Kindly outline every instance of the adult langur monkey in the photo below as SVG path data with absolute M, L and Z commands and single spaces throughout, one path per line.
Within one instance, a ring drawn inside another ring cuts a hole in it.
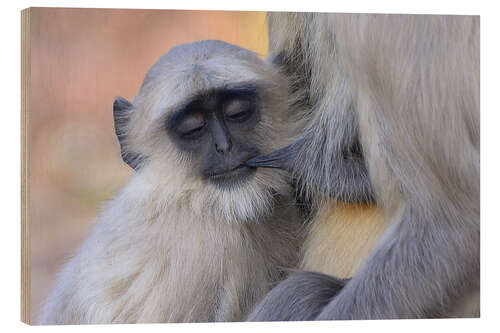
M 249 320 L 297 320 L 419 318 L 479 315 L 479 162 L 479 17 L 464 16 L 390 15 L 358 15 L 303 13 L 273 13 L 268 15 L 271 55 L 290 80 L 300 100 L 296 113 L 307 121 L 303 133 L 295 143 L 269 155 L 250 160 L 249 165 L 290 170 L 318 208 L 304 250 L 302 268 L 350 279 L 340 293 L 328 292 L 336 282 L 330 276 L 309 272 L 296 273 L 278 285 L 252 313 Z
M 219 41 L 204 41 L 174 47 L 150 69 L 133 104 L 119 97 L 114 103 L 115 126 L 123 158 L 137 172 L 116 198 L 108 203 L 86 241 L 64 268 L 52 293 L 47 300 L 41 319 L 42 324 L 232 321 L 243 320 L 274 284 L 284 277 L 285 270 L 297 264 L 299 219 L 286 173 L 278 170 L 248 168 L 245 163 L 248 159 L 274 150 L 291 142 L 283 139 L 293 136 L 286 118 L 290 108 L 283 99 L 289 89 L 277 70 L 261 61 L 253 52 Z

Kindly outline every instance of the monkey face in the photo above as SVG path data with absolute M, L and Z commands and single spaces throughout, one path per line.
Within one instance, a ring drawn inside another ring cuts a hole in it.
M 286 99 L 288 89 L 278 70 L 259 59 L 254 53 L 220 41 L 203 41 L 176 47 L 166 54 L 150 69 L 133 104 L 121 99 L 115 100 L 114 109 L 115 126 L 124 161 L 129 164 L 146 183 L 153 184 L 158 193 L 163 192 L 162 197 L 168 197 L 168 191 L 190 195 L 201 205 L 213 207 L 217 214 L 226 214 L 229 219 L 247 220 L 270 211 L 276 194 L 289 196 L 290 188 L 284 171 L 251 167 L 246 162 L 254 157 L 271 152 L 287 143 L 293 135 L 289 133 L 289 121 L 284 120 L 289 105 Z
M 218 89 L 202 93 L 174 112 L 166 121 L 166 129 L 168 134 L 180 150 L 191 152 L 199 168 L 199 177 L 221 187 L 232 187 L 244 184 L 255 172 L 255 168 L 246 165 L 246 161 L 258 155 L 260 151 L 254 139 L 254 133 L 260 118 L 260 111 L 257 88 L 245 86 L 225 89 Z

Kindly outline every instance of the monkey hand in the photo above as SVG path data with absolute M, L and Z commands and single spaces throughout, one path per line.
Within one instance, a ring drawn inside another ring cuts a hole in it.
M 323 274 L 311 272 L 299 272 L 293 274 L 270 291 L 264 299 L 254 310 L 247 319 L 247 321 L 301 321 L 314 320 L 321 311 L 343 287 L 345 282 L 330 276 Z
M 255 157 L 247 161 L 246 164 L 251 167 L 277 168 L 288 171 L 292 171 L 294 162 L 295 162 L 298 150 L 301 146 L 304 140 L 305 139 L 301 139 L 288 146 L 272 152 L 268 154 Z

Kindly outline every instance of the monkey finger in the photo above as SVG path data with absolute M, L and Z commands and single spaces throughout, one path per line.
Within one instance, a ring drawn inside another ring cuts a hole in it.
M 299 140 L 288 146 L 272 152 L 268 154 L 259 156 L 252 158 L 246 162 L 246 166 L 253 167 L 276 168 L 284 170 L 291 171 L 295 159 L 298 151 L 298 146 L 303 140 Z

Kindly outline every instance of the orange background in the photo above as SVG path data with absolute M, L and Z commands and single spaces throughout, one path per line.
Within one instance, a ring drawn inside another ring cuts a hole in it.
M 121 160 L 112 120 L 112 104 L 115 96 L 122 96 L 130 100 L 134 98 L 147 71 L 156 60 L 174 45 L 204 39 L 219 39 L 248 48 L 263 56 L 267 53 L 267 31 L 264 12 L 196 11 L 34 8 L 31 13 L 31 99 L 29 119 L 30 195 L 28 219 L 30 227 L 31 262 L 31 320 L 35 322 L 41 303 L 50 290 L 57 272 L 85 237 L 103 201 L 110 199 L 128 179 L 132 172 Z

